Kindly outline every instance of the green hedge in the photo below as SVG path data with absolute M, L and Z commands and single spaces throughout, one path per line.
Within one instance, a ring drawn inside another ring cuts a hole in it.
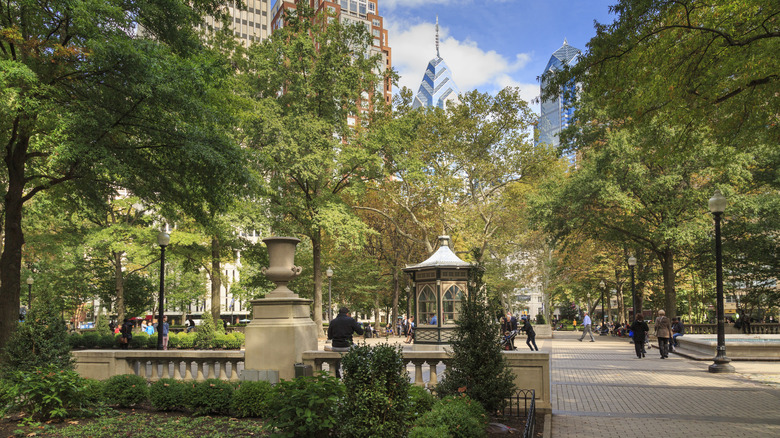
M 81 334 L 74 333 L 67 336 L 67 345 L 73 349 L 115 349 L 120 348 L 119 338 L 121 334 L 100 334 L 94 331 Z M 245 334 L 238 332 L 233 332 L 229 334 L 215 334 L 208 344 L 208 348 L 227 349 L 239 349 L 245 344 Z M 168 349 L 196 349 L 196 332 L 188 333 L 182 332 L 176 333 L 170 332 L 169 337 Z M 144 332 L 134 333 L 128 348 L 137 349 L 157 349 L 158 334 L 149 335 Z

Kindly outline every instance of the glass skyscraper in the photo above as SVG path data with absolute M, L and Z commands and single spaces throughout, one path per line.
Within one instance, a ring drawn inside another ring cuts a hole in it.
M 567 127 L 573 115 L 574 108 L 572 108 L 565 92 L 561 92 L 555 100 L 544 100 L 541 104 L 541 114 L 538 127 L 539 131 L 539 138 L 538 143 L 545 143 L 558 147 L 560 142 L 558 137 L 562 129 Z M 553 53 L 541 77 L 541 89 L 543 90 L 547 85 L 547 79 L 548 75 L 560 70 L 567 65 L 575 65 L 581 54 L 580 50 L 571 46 L 565 39 L 563 45 Z M 576 84 L 572 83 L 569 90 L 561 90 L 567 92 L 572 91 Z M 568 159 L 573 163 L 575 157 L 572 156 Z
M 443 109 L 445 108 L 445 103 L 449 101 L 459 102 L 459 90 L 452 77 L 452 72 L 441 57 L 439 51 L 439 35 L 438 16 L 436 23 L 436 57 L 430 60 L 427 67 L 417 94 L 413 103 L 413 108 L 436 106 Z

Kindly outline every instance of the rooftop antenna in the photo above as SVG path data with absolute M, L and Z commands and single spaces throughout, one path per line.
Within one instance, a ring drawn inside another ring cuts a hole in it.
M 439 29 L 438 14 L 436 17 L 436 30 L 435 41 L 437 57 L 438 58 L 440 57 L 439 46 L 439 40 L 440 42 L 439 35 Z

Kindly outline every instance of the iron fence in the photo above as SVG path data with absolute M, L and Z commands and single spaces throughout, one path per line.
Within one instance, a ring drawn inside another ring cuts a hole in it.
M 535 423 L 536 414 L 535 409 L 535 389 L 521 389 L 516 391 L 514 395 L 510 397 L 507 405 L 504 410 L 503 415 L 506 416 L 520 418 L 525 417 L 525 425 L 523 434 L 523 438 L 530 438 L 534 436 L 536 424 Z

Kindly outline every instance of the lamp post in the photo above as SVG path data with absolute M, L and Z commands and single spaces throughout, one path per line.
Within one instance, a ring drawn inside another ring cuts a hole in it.
M 28 286 L 28 306 L 31 310 L 31 305 L 32 295 L 31 291 L 34 280 L 32 276 L 29 276 L 26 280 L 26 282 Z
M 332 321 L 332 308 L 331 299 L 332 281 L 333 271 L 329 266 L 326 271 L 326 275 L 328 279 L 328 321 Z
M 602 279 L 599 284 L 601 291 L 601 301 L 602 319 L 602 323 L 605 324 L 606 322 L 604 302 L 604 297 L 605 283 Z
M 720 222 L 722 214 L 725 210 L 727 203 L 726 199 L 719 190 L 716 190 L 712 198 L 709 199 L 709 208 L 714 217 L 715 223 L 716 282 L 717 318 L 717 351 L 714 363 L 709 366 L 709 372 L 716 373 L 726 373 L 735 371 L 734 367 L 730 365 L 730 359 L 726 356 L 724 320 L 724 301 L 723 288 L 722 265 L 721 238 Z
M 633 317 L 636 320 L 637 310 L 637 301 L 636 297 L 635 284 L 634 269 L 637 263 L 637 259 L 632 255 L 628 259 L 628 264 L 630 268 L 631 276 L 632 297 Z
M 160 247 L 161 251 L 160 278 L 160 286 L 158 308 L 158 325 L 157 327 L 158 335 L 157 350 L 163 350 L 163 333 L 164 303 L 164 279 L 165 251 L 166 247 L 170 242 L 170 236 L 164 232 L 160 232 L 157 236 L 157 242 Z

